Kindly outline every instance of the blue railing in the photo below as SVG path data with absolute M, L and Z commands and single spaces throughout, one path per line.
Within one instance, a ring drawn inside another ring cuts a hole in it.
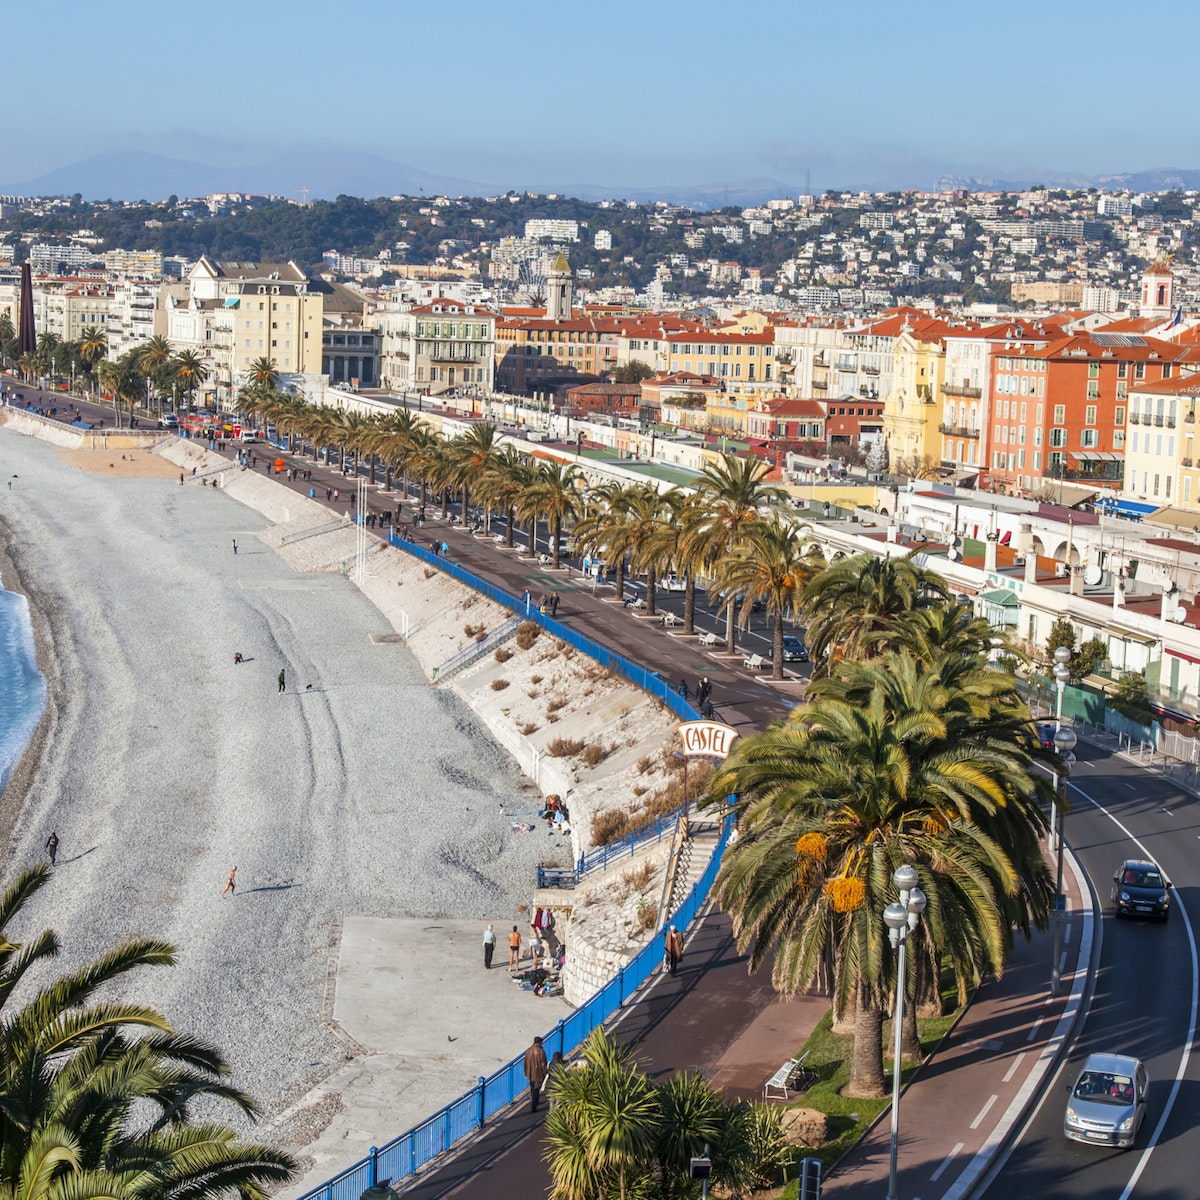
M 683 804 L 608 844 L 595 848 L 579 858 L 574 867 L 566 868 L 538 866 L 538 887 L 574 887 L 582 879 L 593 872 L 606 869 L 611 863 L 630 857 L 645 845 L 661 841 L 663 837 L 672 836 L 680 818 L 683 808 Z
M 486 1079 L 481 1076 L 476 1086 L 419 1125 L 379 1148 L 371 1147 L 368 1156 L 319 1187 L 305 1194 L 300 1200 L 358 1200 L 364 1190 L 385 1178 L 394 1181 L 408 1178 L 513 1103 L 526 1088 L 522 1053 Z M 633 960 L 599 991 L 546 1034 L 543 1039 L 548 1055 L 560 1050 L 566 1056 L 585 1040 L 588 1035 L 624 1005 L 662 964 L 665 929 L 658 932 Z M 729 837 L 733 817 L 728 815 L 708 866 L 672 919 L 677 926 L 687 929 L 708 898 Z
M 389 532 L 388 543 L 417 557 L 498 603 L 541 625 L 546 631 L 594 659 L 603 666 L 627 679 L 659 700 L 683 721 L 697 720 L 699 714 L 656 672 L 633 661 L 549 616 L 541 614 L 528 591 L 522 596 L 514 595 L 471 572 L 450 559 L 442 557 L 415 541 L 407 541 L 397 536 L 393 530 Z

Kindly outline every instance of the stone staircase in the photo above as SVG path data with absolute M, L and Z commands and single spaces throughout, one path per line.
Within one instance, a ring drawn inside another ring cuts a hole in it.
M 661 923 L 665 924 L 687 897 L 693 886 L 703 874 L 719 839 L 720 821 L 706 817 L 692 817 L 689 821 L 688 837 L 680 842 L 672 878 L 670 891 Z

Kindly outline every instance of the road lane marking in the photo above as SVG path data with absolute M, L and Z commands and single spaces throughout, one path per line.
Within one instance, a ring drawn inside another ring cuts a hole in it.
M 1026 1040 L 1030 1042 L 1035 1040 L 1044 1017 L 1039 1016 L 1032 1026 Z
M 930 1177 L 930 1182 L 936 1182 L 946 1170 L 958 1153 L 963 1149 L 964 1143 L 959 1142 L 955 1145 L 936 1170 Z
M 1064 926 L 1064 946 L 1069 946 L 1071 941 L 1072 923 L 1068 921 Z
M 1188 1033 L 1183 1040 L 1180 1059 L 1171 1090 L 1158 1122 L 1127 1183 L 1117 1200 L 1128 1200 L 1132 1193 L 1161 1137 L 1178 1095 L 1190 1059 L 1191 1047 L 1196 1035 L 1198 1012 L 1200 1008 L 1200 970 L 1195 933 L 1185 906 L 1179 901 L 1178 908 L 1185 926 L 1191 959 L 1191 990 Z M 1089 803 L 1112 821 L 1145 856 L 1150 861 L 1161 868 L 1146 846 L 1116 817 L 1076 785 L 1070 785 Z
M 1025 1052 L 1020 1052 L 1015 1058 L 1009 1069 L 1003 1077 L 1003 1083 L 1009 1083 L 1019 1068 L 1021 1063 L 1025 1056 Z
M 994 1093 L 985 1103 L 979 1113 L 970 1126 L 972 1130 L 977 1129 L 999 1097 Z

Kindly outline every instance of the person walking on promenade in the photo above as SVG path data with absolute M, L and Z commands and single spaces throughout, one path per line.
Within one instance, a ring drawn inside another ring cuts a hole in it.
M 238 546 L 236 538 L 232 538 L 232 547 L 234 556 L 236 556 L 238 552 Z
M 496 938 L 492 924 L 488 924 L 483 936 L 484 960 L 485 969 L 490 970 L 496 943 Z
M 675 977 L 678 965 L 682 958 L 682 939 L 675 926 L 671 925 L 666 936 L 664 959 L 670 976 Z
M 550 601 L 551 617 L 556 618 L 560 600 L 560 595 L 556 590 L 551 593 Z
M 555 1107 L 555 1101 L 554 1094 L 555 1086 L 561 1079 L 562 1074 L 567 1070 L 562 1051 L 555 1051 L 549 1063 L 546 1086 L 549 1097 L 549 1104 L 551 1108 Z
M 510 972 L 519 968 L 521 937 L 518 928 L 515 924 L 509 936 L 510 955 L 509 960 L 509 968 Z
M 52 831 L 45 844 L 52 867 L 56 865 L 56 856 L 59 843 L 59 839 L 56 832 Z
M 689 698 L 689 688 L 685 678 L 681 678 L 676 690 L 680 697 L 686 702 Z
M 530 1098 L 530 1112 L 537 1112 L 539 1094 L 548 1072 L 548 1065 L 541 1036 L 536 1036 L 524 1056 L 524 1074 L 529 1084 Z
M 698 705 L 702 708 L 711 695 L 712 687 L 707 677 L 702 677 L 697 687 L 696 697 Z
M 223 899 L 227 893 L 236 896 L 236 874 L 237 868 L 236 866 L 231 869 L 224 889 L 220 895 Z
M 277 676 L 278 692 L 281 694 L 286 691 L 286 683 L 285 668 L 281 668 Z

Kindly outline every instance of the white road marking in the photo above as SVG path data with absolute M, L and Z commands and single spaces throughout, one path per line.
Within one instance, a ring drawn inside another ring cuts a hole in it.
M 1189 1028 L 1182 1044 L 1181 1055 L 1171 1091 L 1158 1122 L 1126 1186 L 1117 1200 L 1128 1200 L 1132 1193 L 1161 1137 L 1178 1095 L 1190 1058 L 1191 1048 L 1196 1036 L 1198 1012 L 1200 1005 L 1200 963 L 1198 959 L 1196 937 L 1185 906 L 1180 901 L 1178 908 L 1185 925 L 1191 959 L 1191 994 L 1189 1012 Z M 1159 867 L 1157 861 L 1142 842 L 1119 820 L 1105 809 L 1102 805 L 1076 788 L 1080 795 L 1110 819 L 1149 860 Z
M 1009 1083 L 1019 1068 L 1022 1061 L 1025 1056 L 1025 1052 L 1021 1052 L 1015 1058 L 1009 1069 L 1003 1077 L 1003 1083 Z
M 986 1102 L 981 1110 L 970 1126 L 972 1130 L 977 1129 L 999 1097 L 994 1093 Z
M 1070 946 L 1072 928 L 1072 923 L 1068 921 L 1064 926 L 1064 946 Z
M 1165 814 L 1169 816 L 1173 816 L 1173 813 L 1169 810 L 1163 807 L 1160 811 Z
M 1067 957 L 1066 951 L 1064 951 L 1059 960 L 1059 971 L 1060 977 L 1064 974 Z
M 965 1143 L 960 1142 L 955 1145 L 936 1170 L 930 1177 L 931 1182 L 936 1182 L 946 1170 L 959 1151 L 961 1151 Z
M 1044 1018 L 1040 1016 L 1033 1024 L 1027 1037 L 1027 1041 L 1032 1042 L 1036 1038 L 1041 1024 Z

